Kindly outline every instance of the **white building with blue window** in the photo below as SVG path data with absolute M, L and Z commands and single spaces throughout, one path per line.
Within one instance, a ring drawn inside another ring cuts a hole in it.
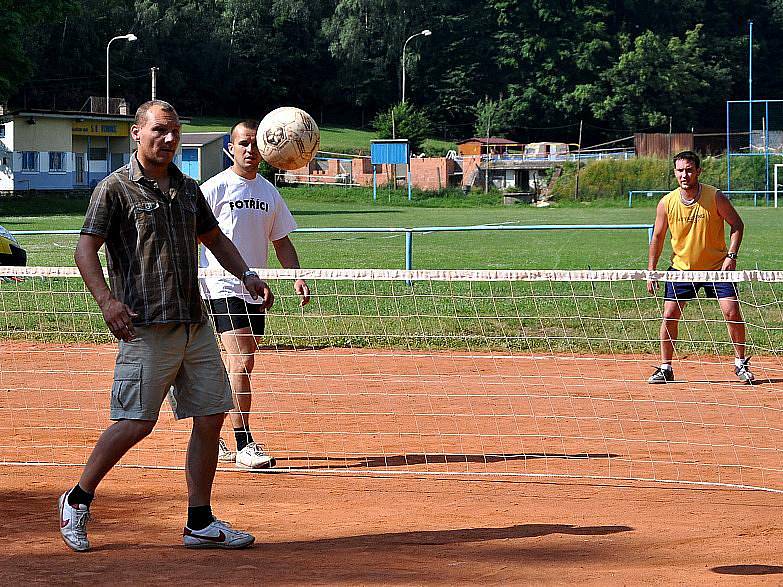
M 32 109 L 6 112 L 0 115 L 0 192 L 23 192 L 33 190 L 61 190 L 90 189 L 112 171 L 128 162 L 135 145 L 129 135 L 130 126 L 133 122 L 133 116 L 79 112 L 49 111 Z
M 183 133 L 180 144 L 181 152 L 175 160 L 182 172 L 201 183 L 221 172 L 232 165 L 227 149 L 229 134 L 225 132 L 204 132 L 200 133 Z

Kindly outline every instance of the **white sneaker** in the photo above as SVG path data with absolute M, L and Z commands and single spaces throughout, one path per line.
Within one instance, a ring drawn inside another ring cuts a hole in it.
M 737 366 L 735 364 L 735 373 L 740 380 L 745 383 L 752 385 L 755 379 L 754 374 L 750 370 L 750 363 L 749 365 L 750 358 L 742 359 L 741 365 Z
M 256 442 L 252 442 L 236 453 L 236 465 L 243 468 L 256 469 L 271 468 L 275 466 L 276 462 L 274 458 L 265 452 L 262 445 Z
M 69 505 L 67 499 L 70 491 L 67 491 L 60 496 L 58 503 L 60 530 L 63 539 L 67 546 L 75 551 L 80 552 L 86 551 L 90 549 L 90 545 L 87 537 L 86 524 L 90 517 L 89 509 L 86 505 L 78 504 L 76 508 Z
M 226 443 L 223 438 L 219 438 L 218 455 L 218 462 L 235 462 L 236 458 L 236 453 L 228 448 Z
M 213 522 L 205 528 L 200 530 L 192 530 L 186 526 L 183 531 L 183 543 L 186 548 L 212 548 L 239 549 L 251 546 L 255 542 L 255 537 L 248 533 L 232 529 L 229 523 L 214 519 Z

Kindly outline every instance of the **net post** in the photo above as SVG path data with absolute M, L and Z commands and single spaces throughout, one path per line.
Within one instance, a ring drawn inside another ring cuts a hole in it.
M 628 207 L 631 208 L 632 206 L 632 201 L 633 191 L 631 190 L 629 190 L 628 197 Z
M 412 241 L 413 231 L 409 229 L 405 233 L 405 266 L 406 270 L 411 271 L 412 269 Z M 406 280 L 406 285 L 412 285 L 412 280 Z

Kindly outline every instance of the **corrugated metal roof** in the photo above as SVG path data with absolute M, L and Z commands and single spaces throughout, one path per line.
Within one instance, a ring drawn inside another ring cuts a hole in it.
M 206 132 L 202 133 L 182 133 L 181 138 L 181 146 L 202 146 L 217 140 L 221 140 L 229 134 L 226 132 Z

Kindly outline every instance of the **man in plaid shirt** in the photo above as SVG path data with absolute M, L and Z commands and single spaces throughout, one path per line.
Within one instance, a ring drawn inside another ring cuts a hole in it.
M 75 254 L 76 263 L 112 334 L 120 341 L 112 388 L 110 417 L 116 421 L 101 434 L 75 487 L 61 495 L 59 502 L 61 535 L 68 546 L 77 551 L 89 550 L 86 528 L 90 505 L 99 482 L 133 446 L 152 432 L 165 397 L 173 385 L 171 404 L 176 418 L 194 418 L 186 462 L 189 508 L 182 541 L 187 548 L 240 548 L 252 545 L 254 536 L 232 528 L 212 515 L 210 500 L 216 466 L 219 436 L 225 413 L 234 406 L 231 391 L 213 331 L 203 309 L 197 281 L 198 241 L 211 250 L 224 268 L 242 281 L 252 298 L 260 297 L 267 308 L 274 302 L 272 292 L 246 264 L 231 241 L 223 235 L 196 182 L 180 172 L 172 162 L 180 141 L 180 121 L 172 105 L 162 101 L 149 101 L 139 108 L 130 134 L 139 145 L 129 164 L 109 175 L 94 189 Z M 105 244 L 110 285 L 104 279 L 98 251 Z

